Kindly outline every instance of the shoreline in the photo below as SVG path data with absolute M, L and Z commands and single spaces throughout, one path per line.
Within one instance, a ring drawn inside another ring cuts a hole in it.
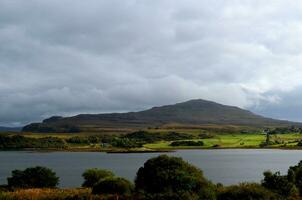
M 222 147 L 208 148 L 210 147 L 202 148 L 188 148 L 185 147 L 181 148 L 173 148 L 153 149 L 102 149 L 76 149 L 78 148 L 70 149 L 37 149 L 33 148 L 15 149 L 0 149 L 1 152 L 10 152 L 14 151 L 27 152 L 40 152 L 44 153 L 57 152 L 96 152 L 112 154 L 119 153 L 168 153 L 175 152 L 179 150 L 230 150 L 234 149 L 251 150 L 259 150 L 263 149 L 272 150 L 302 150 L 302 147 L 261 147 L 263 148 L 257 147 Z

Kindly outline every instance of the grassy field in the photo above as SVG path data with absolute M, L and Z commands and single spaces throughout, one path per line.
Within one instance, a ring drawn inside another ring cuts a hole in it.
M 196 141 L 203 141 L 205 146 L 197 147 L 180 146 L 174 147 L 170 145 L 172 141 L 163 141 L 151 144 L 144 145 L 144 147 L 152 149 L 194 149 L 199 148 L 203 149 L 214 148 L 260 148 L 260 144 L 266 140 L 266 135 L 262 134 L 224 134 L 220 135 L 216 135 L 212 138 L 204 139 L 193 139 Z M 290 133 L 292 134 L 279 134 L 270 136 L 271 141 L 278 141 L 279 144 L 274 144 L 267 147 L 274 148 L 290 148 L 296 146 L 298 141 L 302 139 L 302 134 Z
M 152 133 L 164 134 L 173 132 L 189 134 L 195 137 L 193 139 L 189 139 L 193 141 L 201 141 L 205 144 L 202 146 L 173 146 L 169 145 L 174 141 L 159 141 L 152 143 L 144 144 L 142 148 L 129 149 L 106 146 L 104 147 L 101 143 L 89 144 L 74 144 L 68 143 L 68 147 L 60 150 L 73 151 L 138 151 L 153 151 L 164 150 L 187 149 L 195 149 L 230 148 L 293 148 L 297 149 L 301 148 L 297 146 L 298 142 L 302 140 L 302 134 L 298 133 L 278 134 L 270 135 L 271 144 L 267 146 L 261 146 L 266 140 L 266 135 L 257 130 L 253 130 L 249 133 L 240 133 L 237 131 L 238 127 L 217 127 L 209 126 L 202 129 L 193 127 L 189 128 L 176 127 L 172 128 L 150 128 L 143 130 Z M 77 136 L 82 137 L 93 135 L 107 135 L 109 132 L 92 132 L 70 133 L 16 133 L 9 132 L 5 133 L 0 133 L 0 134 L 11 135 L 19 134 L 31 138 L 56 137 L 63 139 L 65 142 L 69 138 Z M 130 133 L 134 130 L 119 130 L 116 132 L 112 131 L 109 135 L 118 137 L 122 134 Z M 199 139 L 198 138 L 201 133 L 207 133 L 213 136 L 211 138 Z M 229 133 L 231 129 L 235 133 Z

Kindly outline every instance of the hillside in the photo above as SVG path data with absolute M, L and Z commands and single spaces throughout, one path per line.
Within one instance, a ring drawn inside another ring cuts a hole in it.
M 23 131 L 42 132 L 79 132 L 83 127 L 108 128 L 112 127 L 129 128 L 138 128 L 154 126 L 160 126 L 173 123 L 175 124 L 190 125 L 203 125 L 207 124 L 226 125 L 238 125 L 259 127 L 270 126 L 302 125 L 298 123 L 262 117 L 251 112 L 237 107 L 224 105 L 209 101 L 198 99 L 172 105 L 161 106 L 138 112 L 102 114 L 82 114 L 70 117 L 62 117 L 56 116 L 46 119 L 41 123 L 35 123 L 24 126 Z

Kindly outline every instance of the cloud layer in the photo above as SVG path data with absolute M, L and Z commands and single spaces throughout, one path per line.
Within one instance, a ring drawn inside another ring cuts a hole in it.
M 302 117 L 299 113 L 302 109 L 301 97 L 302 87 L 302 3 L 298 0 L 289 1 L 277 0 L 245 0 L 241 1 L 233 0 L 228 1 L 220 0 L 185 1 L 165 0 L 140 1 L 130 0 L 87 0 L 30 0 L 26 1 L 16 0 L 1 0 L 0 8 L 0 125 L 20 125 L 54 115 L 70 115 L 80 113 L 116 112 L 138 110 L 153 106 L 174 103 L 194 98 L 202 98 L 250 109 L 258 113 L 278 118 L 302 121 Z

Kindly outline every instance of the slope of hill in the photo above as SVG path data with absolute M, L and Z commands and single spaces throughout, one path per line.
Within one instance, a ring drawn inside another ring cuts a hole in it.
M 138 112 L 102 114 L 82 114 L 70 117 L 62 117 L 56 116 L 46 119 L 41 123 L 35 123 L 24 126 L 23 131 L 54 132 L 77 132 L 83 127 L 122 127 L 120 128 L 133 127 L 138 128 L 152 126 L 159 126 L 171 123 L 175 123 L 185 125 L 199 125 L 206 124 L 229 125 L 238 125 L 262 127 L 267 126 L 275 126 L 302 125 L 298 123 L 262 117 L 251 112 L 237 107 L 224 105 L 209 101 L 198 99 L 172 105 L 161 106 Z

